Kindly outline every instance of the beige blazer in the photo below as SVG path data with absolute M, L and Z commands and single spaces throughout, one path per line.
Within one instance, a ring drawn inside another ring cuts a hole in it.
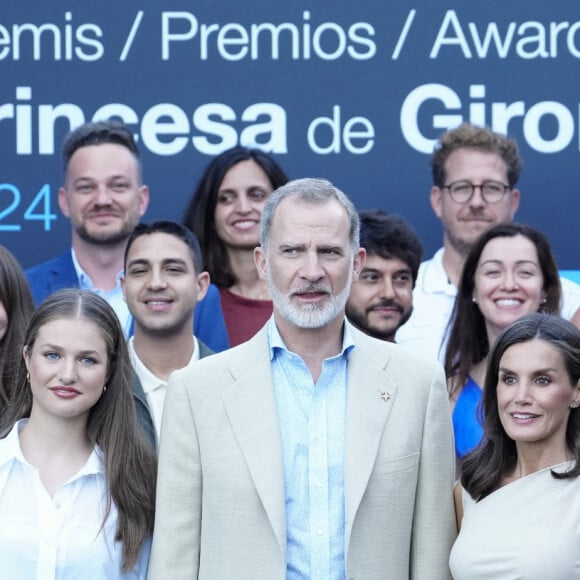
M 162 429 L 155 527 L 148 580 L 284 580 L 286 572 L 286 538 L 283 463 L 266 328 L 249 341 L 228 351 L 204 359 L 190 369 L 174 372 L 169 381 Z M 372 339 L 351 327 L 355 346 L 348 360 L 348 390 L 345 462 L 346 564 L 348 580 L 448 579 L 448 557 L 456 532 L 452 494 L 454 468 L 452 429 L 443 373 L 439 363 L 420 360 L 396 345 Z

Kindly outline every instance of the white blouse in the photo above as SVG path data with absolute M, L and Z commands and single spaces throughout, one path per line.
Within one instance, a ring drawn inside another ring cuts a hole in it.
M 42 483 L 37 470 L 25 460 L 20 447 L 19 433 L 28 420 L 24 419 L 18 422 L 5 439 L 0 439 L 0 576 L 13 580 L 86 580 L 145 579 L 150 549 L 150 540 L 143 546 L 137 565 L 127 574 L 121 574 L 122 544 L 114 541 L 117 519 L 117 510 L 113 504 L 104 527 L 100 530 L 106 505 L 106 487 L 100 449 L 95 448 L 84 467 L 60 487 L 52 498 Z

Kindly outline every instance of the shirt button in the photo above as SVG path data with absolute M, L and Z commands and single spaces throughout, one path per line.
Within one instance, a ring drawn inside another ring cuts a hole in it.
M 322 528 L 318 528 L 317 531 L 317 535 L 319 536 L 323 536 L 324 534 L 324 530 Z

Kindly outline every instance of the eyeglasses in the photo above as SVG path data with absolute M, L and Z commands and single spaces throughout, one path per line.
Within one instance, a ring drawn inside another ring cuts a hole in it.
M 488 203 L 496 203 L 502 200 L 507 191 L 511 190 L 510 186 L 497 181 L 489 180 L 477 185 L 467 181 L 456 181 L 442 187 L 442 189 L 448 189 L 451 197 L 455 202 L 463 204 L 469 202 L 472 198 L 476 188 L 480 188 L 483 200 Z

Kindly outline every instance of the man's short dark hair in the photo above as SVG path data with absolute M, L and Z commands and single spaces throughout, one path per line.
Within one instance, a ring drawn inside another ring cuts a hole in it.
M 410 267 L 414 287 L 417 277 L 419 267 L 423 253 L 422 245 L 416 233 L 403 219 L 396 215 L 391 215 L 379 209 L 367 210 L 359 212 L 360 222 L 360 246 L 364 248 L 368 255 L 375 255 L 385 259 L 398 258 Z
M 122 123 L 115 121 L 101 121 L 97 122 L 84 124 L 71 131 L 66 137 L 63 143 L 62 150 L 62 156 L 64 172 L 66 173 L 70 160 L 75 152 L 79 149 L 88 146 L 107 144 L 115 144 L 123 146 L 131 152 L 137 161 L 139 166 L 139 172 L 141 172 L 139 151 L 131 131 Z
M 203 260 L 199 242 L 196 236 L 188 229 L 177 222 L 166 220 L 160 220 L 149 223 L 141 223 L 136 226 L 130 236 L 127 243 L 124 256 L 124 267 L 126 268 L 129 251 L 135 240 L 142 236 L 157 233 L 162 233 L 174 236 L 182 241 L 189 247 L 191 254 L 195 271 L 197 275 L 203 271 Z

